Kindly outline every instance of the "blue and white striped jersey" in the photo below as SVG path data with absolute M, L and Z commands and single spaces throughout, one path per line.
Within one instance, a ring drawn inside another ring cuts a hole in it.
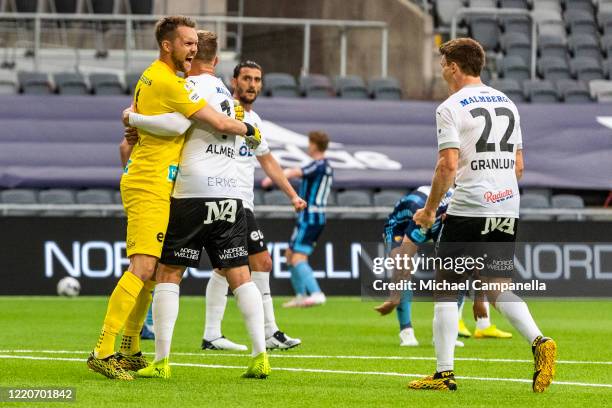
M 316 224 L 325 224 L 325 210 L 333 179 L 333 170 L 327 159 L 323 159 L 314 161 L 302 168 L 303 175 L 299 195 L 308 203 L 308 207 L 298 215 L 298 219 L 299 223 Z

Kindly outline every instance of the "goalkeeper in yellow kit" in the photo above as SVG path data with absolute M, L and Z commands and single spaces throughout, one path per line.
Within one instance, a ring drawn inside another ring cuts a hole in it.
M 151 300 L 151 293 L 155 285 L 153 278 L 161 252 L 169 217 L 170 197 L 185 136 L 156 136 L 139 131 L 139 139 L 131 154 L 121 180 L 121 195 L 127 218 L 126 250 L 130 261 L 129 268 L 120 279 L 110 297 L 101 333 L 97 343 L 86 363 L 90 369 L 110 378 L 129 380 L 133 379 L 129 371 L 143 368 L 149 365 L 140 351 L 139 335 Z M 160 51 L 159 58 L 144 71 L 135 89 L 132 109 L 147 116 L 178 111 L 187 117 L 207 124 L 219 132 L 244 136 L 252 145 L 257 145 L 262 140 L 258 129 L 222 114 L 207 105 L 182 77 L 176 76 L 176 71 L 188 72 L 193 58 L 197 51 L 198 38 L 193 20 L 182 16 L 163 17 L 156 25 L 155 32 Z M 119 352 L 115 354 L 115 339 L 122 327 L 124 331 Z M 125 126 L 129 125 L 129 114 L 126 110 L 123 118 Z

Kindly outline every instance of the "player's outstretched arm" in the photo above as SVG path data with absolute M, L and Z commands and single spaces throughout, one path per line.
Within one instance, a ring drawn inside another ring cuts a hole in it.
M 256 156 L 263 170 L 270 179 L 270 181 L 277 185 L 287 196 L 291 201 L 296 211 L 303 210 L 306 206 L 306 202 L 298 196 L 279 164 L 271 153 L 268 153 L 260 156 Z
M 175 137 L 183 134 L 191 127 L 192 122 L 180 113 L 176 112 L 148 116 L 132 112 L 129 112 L 129 125 L 145 131 L 146 132 L 158 136 Z
M 302 177 L 303 173 L 302 168 L 297 167 L 295 168 L 287 168 L 283 170 L 283 175 L 284 173 L 285 178 L 289 179 Z M 262 182 L 262 187 L 267 188 L 271 187 L 274 182 L 270 177 L 266 177 Z

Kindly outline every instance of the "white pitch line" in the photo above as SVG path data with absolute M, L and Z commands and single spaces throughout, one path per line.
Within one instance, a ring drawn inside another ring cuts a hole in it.
M 274 367 L 272 371 L 307 372 L 314 373 L 337 374 L 362 375 L 381 376 L 412 377 L 423 377 L 425 374 L 419 374 L 388 372 L 364 371 L 334 370 L 280 367 Z M 87 359 L 77 358 L 66 358 L 26 356 L 0 355 L 0 359 L 19 359 L 36 360 L 59 361 L 70 361 L 83 362 Z M 514 382 L 517 383 L 532 383 L 532 381 L 527 379 L 509 378 L 502 378 L 490 377 L 492 378 L 480 377 L 458 376 L 457 379 L 467 380 L 482 381 Z M 172 365 L 177 366 L 203 368 L 224 369 L 244 369 L 244 366 L 235 366 L 191 363 L 173 363 Z M 552 381 L 556 385 L 567 385 L 585 387 L 589 387 L 612 388 L 612 384 L 591 383 L 558 381 Z
M 308 355 L 292 354 L 290 352 L 272 353 L 268 354 L 272 358 L 307 359 L 339 359 L 384 360 L 397 360 L 436 361 L 435 357 L 415 356 L 372 356 L 358 355 L 352 356 L 348 355 Z M 503 363 L 532 363 L 533 359 L 515 359 L 493 358 L 461 357 L 456 357 L 454 361 L 465 361 Z M 0 350 L 0 353 L 30 353 L 53 354 L 89 354 L 90 351 L 50 350 L 36 350 L 20 349 L 18 350 Z M 204 351 L 200 353 L 186 352 L 173 352 L 172 355 L 181 356 L 187 356 L 204 357 L 208 356 L 221 357 L 249 357 L 247 353 L 242 354 L 238 353 L 215 353 Z M 590 361 L 568 360 L 557 360 L 556 364 L 572 364 L 595 365 L 612 365 L 612 361 Z M 149 352 L 143 353 L 152 355 L 155 353 Z

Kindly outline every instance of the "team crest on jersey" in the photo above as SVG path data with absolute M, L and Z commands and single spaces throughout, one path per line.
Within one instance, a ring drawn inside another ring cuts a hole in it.
M 394 236 L 394 241 L 397 243 L 401 242 L 403 238 L 403 236 L 401 236 L 397 235 L 399 236 Z

